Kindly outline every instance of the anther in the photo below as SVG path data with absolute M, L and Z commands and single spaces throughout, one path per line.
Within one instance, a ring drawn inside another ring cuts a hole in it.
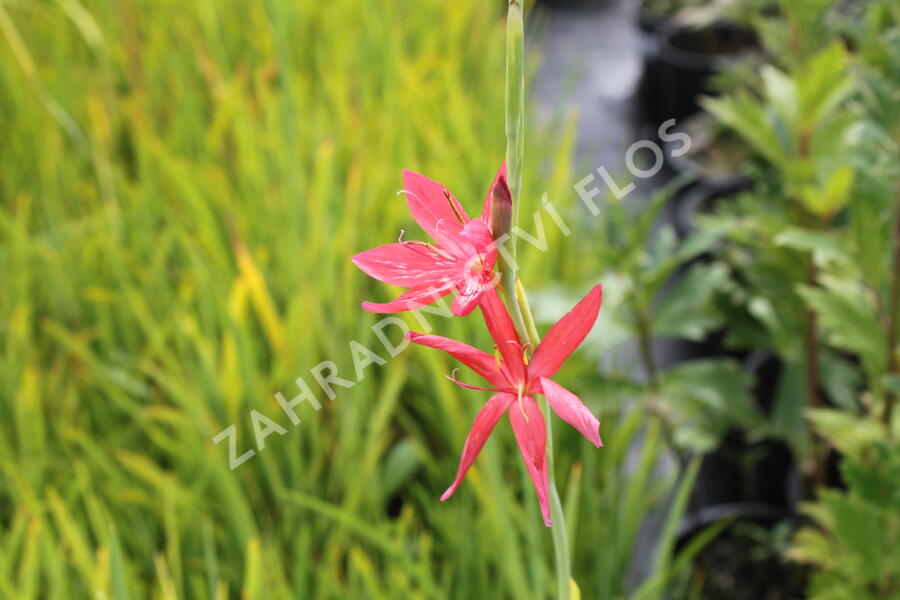
M 525 365 L 528 366 L 529 362 L 528 355 L 528 351 L 529 351 L 531 347 L 531 343 L 530 342 L 522 346 L 522 358 Z
M 465 225 L 465 222 L 459 212 L 448 190 L 445 187 L 442 191 L 454 214 L 461 225 Z

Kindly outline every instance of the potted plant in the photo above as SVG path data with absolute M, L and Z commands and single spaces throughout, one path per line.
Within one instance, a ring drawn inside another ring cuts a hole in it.
M 687 119 L 679 128 L 690 137 L 691 144 L 685 151 L 668 141 L 665 154 L 667 165 L 672 172 L 687 179 L 688 183 L 676 193 L 667 207 L 668 216 L 679 236 L 685 238 L 696 229 L 695 218 L 697 214 L 713 212 L 719 202 L 749 188 L 752 182 L 745 173 L 752 154 L 739 137 L 716 121 L 709 113 L 701 112 Z
M 899 74 L 888 49 L 898 37 L 897 14 L 875 3 L 865 22 L 890 30 L 882 37 L 871 31 L 854 40 L 854 54 L 821 29 L 825 20 L 801 4 L 784 2 L 778 20 L 767 21 L 773 63 L 760 70 L 760 86 L 705 101 L 706 108 L 737 135 L 754 157 L 753 189 L 715 207 L 715 215 L 695 219 L 699 235 L 721 235 L 724 240 L 706 260 L 727 269 L 730 288 L 720 297 L 727 327 L 722 338 L 727 346 L 761 350 L 761 360 L 743 363 L 757 374 L 757 400 L 766 417 L 758 432 L 784 441 L 796 464 L 792 497 L 817 501 L 804 509 L 828 534 L 805 528 L 791 556 L 818 567 L 806 591 L 817 598 L 841 588 L 840 597 L 863 597 L 863 590 L 887 597 L 896 591 L 897 571 L 882 551 L 896 524 L 878 476 L 896 465 L 897 446 L 885 443 L 896 423 L 900 291 L 900 236 L 897 116 L 892 96 Z M 784 516 L 743 514 L 743 503 L 700 508 L 694 520 L 687 520 L 686 537 L 695 537 L 700 527 L 723 517 L 758 525 L 770 533 L 757 537 L 768 550 L 767 573 L 784 573 L 792 588 L 767 596 L 767 587 L 755 589 L 752 597 L 796 597 L 805 583 L 806 567 L 786 561 L 784 551 L 800 522 L 789 500 Z M 723 535 L 708 546 L 695 565 L 698 575 L 709 576 L 702 592 L 710 597 L 738 597 L 749 586 L 746 553 L 761 551 L 744 530 L 734 541 Z M 868 518 L 871 544 L 843 534 L 861 525 Z M 718 502 L 726 498 L 700 476 L 697 491 Z M 732 465 L 733 485 L 746 486 L 749 474 Z M 834 457 L 841 458 L 843 479 L 834 478 Z M 723 595 L 720 585 L 730 579 L 735 589 Z M 729 449 L 727 438 L 712 456 Z M 786 28 L 795 36 L 776 35 Z M 857 566 L 844 570 L 845 559 Z M 848 486 L 846 493 L 831 486 Z M 726 554 L 732 561 L 715 561 Z
M 642 8 L 640 19 L 643 32 L 644 72 L 640 88 L 642 115 L 647 123 L 656 124 L 671 118 L 681 120 L 697 112 L 699 108 L 698 100 L 701 95 L 715 93 L 716 89 L 711 83 L 714 75 L 734 69 L 758 47 L 754 30 L 745 25 L 743 13 L 733 8 L 726 9 L 715 3 L 709 7 L 690 2 L 647 2 Z

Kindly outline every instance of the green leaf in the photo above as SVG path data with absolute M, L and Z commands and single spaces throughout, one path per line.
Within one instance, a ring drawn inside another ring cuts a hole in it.
M 109 567 L 110 573 L 111 593 L 113 600 L 128 600 L 130 596 L 128 590 L 126 579 L 127 575 L 125 567 L 125 562 L 122 549 L 115 526 L 111 524 L 109 530 Z
M 821 384 L 830 402 L 839 408 L 853 414 L 859 413 L 860 409 L 859 394 L 863 384 L 863 378 L 859 364 L 841 353 L 831 352 L 827 348 L 823 348 L 819 355 Z
M 886 345 L 885 331 L 878 319 L 873 300 L 856 281 L 827 277 L 821 277 L 822 287 L 801 286 L 798 292 L 810 309 L 815 312 L 830 344 L 836 348 L 858 354 L 870 373 L 878 374 L 883 373 L 886 367 L 886 358 L 884 349 Z
M 384 499 L 387 500 L 393 493 L 406 484 L 409 480 L 421 466 L 421 460 L 416 450 L 416 445 L 407 440 L 399 440 L 387 453 L 384 462 L 382 479 L 379 487 Z
M 833 171 L 822 188 L 811 186 L 806 186 L 801 195 L 801 199 L 805 207 L 813 213 L 823 217 L 830 217 L 847 206 L 855 175 L 854 169 L 849 166 L 844 166 Z
M 712 301 L 717 292 L 724 289 L 728 283 L 728 272 L 724 265 L 717 263 L 695 266 L 681 279 L 669 293 L 664 296 L 655 308 L 651 317 L 651 330 L 654 335 L 680 337 L 699 341 L 709 331 L 721 325 L 722 319 L 720 314 L 716 311 Z
M 741 368 L 739 364 L 730 359 L 702 359 L 676 365 L 662 375 L 659 393 L 676 424 L 676 441 L 685 446 L 700 451 L 710 450 L 730 427 L 754 428 L 758 423 L 758 415 L 749 392 L 752 377 Z
M 773 240 L 776 245 L 792 248 L 800 251 L 813 253 L 816 263 L 820 265 L 826 265 L 830 262 L 836 262 L 846 265 L 854 263 L 852 258 L 835 236 L 826 232 L 813 231 L 796 227 L 789 227 L 777 235 Z
M 775 166 L 783 164 L 787 158 L 783 144 L 766 116 L 764 109 L 760 103 L 746 92 L 740 91 L 729 97 L 717 98 L 704 98 L 701 102 L 702 106 L 724 123 L 733 129 L 760 155 Z
M 877 441 L 883 438 L 885 433 L 884 427 L 880 423 L 867 419 L 863 419 L 843 411 L 831 409 L 809 409 L 807 415 L 817 432 L 826 438 L 836 449 L 849 456 L 854 457 Z
M 893 191 L 889 181 L 876 171 L 864 170 L 859 173 L 858 183 L 855 187 L 854 199 L 849 209 L 855 253 L 865 279 L 875 288 L 885 284 L 890 271 L 888 264 L 889 250 L 892 238 L 888 233 L 889 221 L 894 211 L 890 210 L 893 203 Z
M 801 72 L 798 81 L 798 90 L 805 129 L 812 130 L 820 120 L 825 117 L 844 100 L 852 90 L 853 83 L 846 73 L 847 54 L 840 42 L 835 42 L 815 56 Z
M 884 377 L 884 386 L 888 389 L 892 391 L 896 394 L 900 394 L 900 375 L 893 374 L 889 374 Z
M 696 456 L 688 465 L 673 496 L 670 509 L 662 526 L 653 566 L 654 576 L 643 583 L 630 597 L 634 600 L 651 600 L 663 598 L 666 590 L 665 584 L 679 571 L 684 567 L 686 561 L 678 560 L 673 564 L 672 555 L 677 539 L 677 527 L 685 513 L 694 483 L 700 467 L 700 459 Z M 708 533 L 702 537 L 702 542 L 708 542 L 718 530 L 712 530 L 712 534 Z M 702 543 L 692 546 L 691 551 L 696 554 L 702 547 Z
M 804 416 L 807 400 L 804 371 L 802 365 L 796 362 L 784 361 L 775 392 L 775 401 L 771 418 L 771 425 L 773 433 L 788 442 L 797 454 L 801 456 L 805 454 L 808 444 L 806 433 L 807 429 Z
M 796 128 L 799 112 L 798 90 L 796 84 L 787 74 L 771 65 L 765 65 L 761 71 L 766 96 L 772 106 L 788 127 L 792 130 Z

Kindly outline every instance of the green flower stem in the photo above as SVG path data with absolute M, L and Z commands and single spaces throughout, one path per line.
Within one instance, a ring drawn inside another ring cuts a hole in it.
M 518 226 L 524 147 L 524 31 L 521 0 L 509 0 L 507 22 L 506 102 L 505 128 L 507 140 L 506 155 L 507 179 L 513 205 L 513 225 Z M 569 548 L 565 519 L 554 476 L 552 423 L 549 404 L 545 401 L 542 406 L 545 414 L 547 437 L 546 457 L 548 473 L 553 541 L 554 545 L 557 583 L 557 597 L 561 600 L 569 600 L 571 582 Z M 540 340 L 524 290 L 517 276 L 515 226 L 510 233 L 510 253 L 513 259 L 501 267 L 501 278 L 507 307 L 519 336 L 526 345 L 526 356 L 530 357 Z
M 524 30 L 522 8 L 519 0 L 510 0 L 508 5 L 506 47 L 505 131 L 507 140 L 506 153 L 507 179 L 513 206 L 513 224 L 517 225 L 518 219 L 524 146 Z M 500 261 L 501 280 L 506 298 L 506 304 L 516 328 L 521 335 L 527 330 L 519 304 L 516 299 L 516 230 L 514 226 L 509 233 L 508 246 L 511 261 Z
M 542 403 L 546 422 L 547 440 L 547 452 L 546 457 L 548 474 L 551 514 L 553 522 L 552 532 L 555 554 L 557 585 L 557 598 L 564 600 L 568 600 L 571 583 L 571 569 L 567 528 L 562 505 L 558 492 L 555 479 L 551 409 L 546 399 Z M 515 291 L 518 307 L 524 318 L 525 326 L 523 338 L 529 346 L 526 352 L 530 359 L 540 339 L 525 291 L 520 281 L 516 279 Z
M 507 180 L 513 201 L 514 211 L 513 225 L 518 225 L 516 205 L 519 199 L 522 181 L 522 168 L 523 164 L 525 116 L 524 104 L 524 30 L 522 8 L 520 0 L 510 0 L 507 17 L 506 62 L 505 129 L 507 139 L 506 156 Z M 512 238 L 512 251 L 515 256 L 515 234 L 513 229 Z
M 501 283 L 505 298 L 505 303 L 507 307 L 515 328 L 524 343 L 528 343 L 529 336 L 527 326 L 517 296 L 517 279 L 515 270 L 510 266 L 505 266 L 501 272 Z
M 572 583 L 567 529 L 561 501 L 556 486 L 554 472 L 552 425 L 550 418 L 550 404 L 544 401 L 543 406 L 547 423 L 547 464 L 549 476 L 549 488 L 551 511 L 551 517 L 554 523 L 551 529 L 555 553 L 557 588 L 557 597 L 561 600 L 569 600 Z

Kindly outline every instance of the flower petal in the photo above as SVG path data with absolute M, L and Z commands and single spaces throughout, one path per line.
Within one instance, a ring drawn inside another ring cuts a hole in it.
M 475 219 L 468 222 L 464 228 L 460 231 L 460 236 L 471 244 L 474 248 L 476 252 L 474 258 L 480 257 L 483 259 L 490 257 L 496 258 L 496 251 L 492 234 L 488 226 L 478 219 Z M 491 267 L 494 261 L 491 260 Z
M 492 338 L 500 353 L 513 381 L 519 381 L 525 378 L 525 368 L 521 343 L 505 306 L 498 295 L 496 288 L 490 288 L 482 294 L 480 304 L 485 321 Z
M 459 293 L 451 304 L 451 312 L 456 316 L 464 316 L 469 314 L 477 306 L 484 288 L 479 280 L 475 278 L 468 278 L 458 287 Z
M 392 313 L 418 309 L 434 302 L 438 299 L 448 294 L 452 289 L 452 282 L 447 283 L 436 287 L 426 286 L 410 288 L 393 301 L 389 303 L 384 303 L 362 302 L 362 308 L 367 311 L 374 313 Z
M 451 486 L 441 495 L 440 500 L 445 501 L 456 491 L 496 424 L 510 405 L 517 397 L 506 393 L 499 393 L 492 396 L 480 410 L 465 441 L 456 477 Z
M 503 161 L 487 193 L 480 219 L 487 225 L 490 226 L 491 222 L 491 208 L 494 192 L 497 185 L 507 185 L 507 173 L 505 160 Z M 503 182 L 500 181 L 502 177 Z
M 436 335 L 426 335 L 414 332 L 409 332 L 409 339 L 414 343 L 445 351 L 480 375 L 494 386 L 499 387 L 507 385 L 502 377 L 494 357 L 480 350 L 461 342 Z
M 358 254 L 351 258 L 355 265 L 372 277 L 389 284 L 407 287 L 421 287 L 455 277 L 458 273 L 458 262 L 443 256 L 431 248 L 418 243 L 406 242 L 399 242 L 374 248 Z
M 514 404 L 509 407 L 508 413 L 510 422 L 526 467 L 535 487 L 543 518 L 546 526 L 552 526 L 549 498 L 548 474 L 546 460 L 546 428 L 542 413 L 534 399 L 530 396 L 523 396 L 521 406 Z
M 532 360 L 529 365 L 529 372 L 534 379 L 541 377 L 552 377 L 568 357 L 583 340 L 595 323 L 602 302 L 602 286 L 597 285 L 571 310 L 558 321 L 548 332 L 536 349 Z
M 455 255 L 461 252 L 458 235 L 469 219 L 461 205 L 445 186 L 427 177 L 409 170 L 403 170 L 403 184 L 410 212 L 420 227 L 444 248 Z
M 469 314 L 478 303 L 484 290 L 495 285 L 494 281 L 495 275 L 492 268 L 496 261 L 497 255 L 491 234 L 486 225 L 481 220 L 476 219 L 469 222 L 461 232 L 461 237 L 471 243 L 474 252 L 459 269 L 458 274 L 457 288 L 460 293 L 453 302 L 451 309 L 454 315 L 461 316 Z
M 558 416 L 571 425 L 596 446 L 599 447 L 603 446 L 599 433 L 599 422 L 576 395 L 549 379 L 541 377 L 540 382 L 545 396 L 551 407 Z

